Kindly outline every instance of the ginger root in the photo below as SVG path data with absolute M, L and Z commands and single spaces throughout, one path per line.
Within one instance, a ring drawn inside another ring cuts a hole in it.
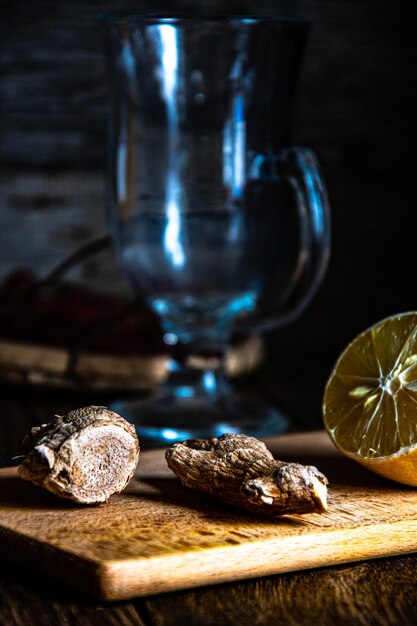
M 69 412 L 66 416 L 55 416 L 54 421 L 32 429 L 22 442 L 22 450 L 26 455 L 17 472 L 21 478 L 29 480 L 59 496 L 84 504 L 93 504 L 107 501 L 112 494 L 122 491 L 133 475 L 139 458 L 139 443 L 134 427 L 120 416 L 104 407 L 90 406 Z
M 211 494 L 221 501 L 260 514 L 276 516 L 285 514 L 322 513 L 327 510 L 327 478 L 313 466 L 306 466 L 274 460 L 273 456 L 264 444 L 255 438 L 244 435 L 225 434 L 218 438 L 189 440 L 172 445 L 166 452 L 166 459 L 169 467 L 180 479 L 185 486 Z

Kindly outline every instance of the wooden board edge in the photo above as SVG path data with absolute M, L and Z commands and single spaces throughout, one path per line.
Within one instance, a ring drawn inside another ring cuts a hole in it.
M 100 564 L 88 558 L 70 553 L 56 546 L 41 541 L 19 532 L 14 529 L 12 530 L 4 526 L 0 526 L 0 560 L 21 567 L 29 572 L 43 575 L 51 580 L 53 571 L 53 581 L 59 582 L 85 595 L 101 600 L 107 592 L 99 587 L 102 577 L 100 573 Z M 59 567 L 56 566 L 59 561 Z
M 392 523 L 374 524 L 364 527 L 327 531 L 309 535 L 268 540 L 227 547 L 150 559 L 102 563 L 97 570 L 98 580 L 96 586 L 103 594 L 100 599 L 107 601 L 126 600 L 136 597 L 148 596 L 175 591 L 242 580 L 324 567 L 330 567 L 349 563 L 417 552 L 417 519 Z M 329 539 L 333 545 L 331 558 L 328 553 Z M 288 556 L 291 552 L 295 558 L 288 565 Z M 404 541 L 404 525 L 408 526 L 406 541 Z
M 321 531 L 312 534 L 265 540 L 218 548 L 214 545 L 211 549 L 171 554 L 167 556 L 116 561 L 98 561 L 44 542 L 6 527 L 0 527 L 0 558 L 30 571 L 51 577 L 51 571 L 55 580 L 93 598 L 106 601 L 115 601 L 241 580 L 323 567 L 329 567 L 353 562 L 417 552 L 417 519 L 409 519 L 391 523 L 373 524 L 346 529 Z M 333 547 L 329 557 L 329 543 Z M 288 564 L 288 554 L 293 557 Z

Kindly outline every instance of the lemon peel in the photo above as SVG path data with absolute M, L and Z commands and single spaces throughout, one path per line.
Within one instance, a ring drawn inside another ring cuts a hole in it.
M 392 316 L 381 321 L 358 335 L 344 350 L 337 361 L 326 385 L 323 401 L 323 416 L 324 424 L 333 442 L 341 452 L 377 474 L 408 485 L 417 486 L 417 312 L 413 311 Z

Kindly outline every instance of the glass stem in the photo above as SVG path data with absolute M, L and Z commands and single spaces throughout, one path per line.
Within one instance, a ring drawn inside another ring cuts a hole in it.
M 224 357 L 223 353 L 218 353 L 207 355 L 198 354 L 193 351 L 184 351 L 182 345 L 174 351 L 168 366 L 169 375 L 164 384 L 164 388 L 169 387 L 175 397 L 185 399 L 200 398 L 204 397 L 208 400 L 215 400 L 224 389 L 227 384 L 224 369 Z

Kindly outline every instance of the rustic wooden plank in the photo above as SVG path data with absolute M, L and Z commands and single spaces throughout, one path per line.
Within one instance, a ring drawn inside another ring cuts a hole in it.
M 146 452 L 142 455 L 137 476 L 124 493 L 114 497 L 104 507 L 85 507 L 75 506 L 16 478 L 15 469 L 1 470 L 0 523 L 3 555 L 9 559 L 53 577 L 82 591 L 106 599 L 114 600 L 257 576 L 417 551 L 417 491 L 376 477 L 339 454 L 323 432 L 271 438 L 268 443 L 275 455 L 281 458 L 316 464 L 330 479 L 329 511 L 322 515 L 287 516 L 273 520 L 256 517 L 220 504 L 203 494 L 184 488 L 166 467 L 163 450 Z
M 228 626 L 285 624 L 297 626 L 342 626 L 354 624 L 364 624 L 371 626 L 409 626 L 417 621 L 417 589 L 415 585 L 417 574 L 417 555 L 411 555 L 350 565 L 275 576 L 162 595 L 114 604 L 103 604 L 62 589 L 49 579 L 29 574 L 4 563 L 0 563 L 0 624 L 17 626 L 60 626 L 64 623 L 87 626 L 144 626 Z
M 145 624 L 151 626 L 228 626 L 284 624 L 302 626 L 342 626 L 356 624 L 387 626 L 408 626 L 417 621 L 417 590 L 414 582 L 417 575 L 417 555 L 382 560 L 270 577 L 162 595 L 115 604 L 103 604 L 61 589 L 50 580 L 25 573 L 6 564 L 0 564 L 0 624 L 19 626 L 60 626 L 64 623 L 90 626 L 141 626 Z
M 253 624 L 264 626 L 283 624 L 291 626 L 350 626 L 354 624 L 370 626 L 408 626 L 417 622 L 417 589 L 414 582 L 417 575 L 417 555 L 411 555 L 370 562 L 283 575 L 207 588 L 148 598 L 135 605 L 145 606 L 149 618 L 155 626 L 176 626 L 183 623 L 192 626 L 237 626 Z
M 413 81 L 414 65 L 411 60 L 413 48 L 412 21 L 407 19 L 407 7 L 402 8 L 401 19 L 393 19 L 390 2 L 359 3 L 352 0 L 312 2 L 308 0 L 284 1 L 277 7 L 275 0 L 229 0 L 226 7 L 220 0 L 167 0 L 157 8 L 162 11 L 249 12 L 309 16 L 314 24 L 300 81 L 297 132 L 297 139 L 316 148 L 331 168 L 352 166 L 370 172 L 391 173 L 407 164 L 407 157 L 397 151 L 407 149 L 406 139 L 413 122 L 415 103 L 408 87 Z M 0 129 L 2 136 L 0 147 L 0 164 L 103 167 L 105 160 L 106 81 L 101 36 L 95 24 L 95 15 L 100 10 L 114 12 L 132 9 L 132 4 L 124 0 L 107 2 L 105 8 L 90 0 L 77 0 L 70 4 L 39 0 L 35 4 L 29 0 L 3 0 L 0 45 Z M 150 0 L 144 0 L 134 10 L 155 12 L 155 4 Z
M 61 589 L 52 581 L 31 576 L 1 562 L 0 567 L 0 623 L 6 626 L 60 626 L 64 624 L 88 626 L 147 626 L 148 622 L 140 612 L 139 607 L 131 603 L 119 603 L 115 605 L 104 605 L 90 600 L 84 596 L 76 596 Z
M 31 268 L 41 276 L 45 275 L 62 260 L 84 243 L 107 230 L 105 190 L 104 178 L 100 173 L 75 171 L 59 173 L 7 171 L 3 170 L 0 174 L 0 276 L 4 276 L 16 266 Z M 102 281 L 112 285 L 114 290 L 126 291 L 126 283 L 114 260 L 113 252 L 109 250 L 99 254 L 70 273 L 70 278 L 90 285 L 100 283 L 100 275 L 108 277 Z
M 102 625 L 119 623 L 129 625 L 142 626 L 142 622 L 148 626 L 228 626 L 284 624 L 302 626 L 347 626 L 353 624 L 364 624 L 371 626 L 406 626 L 417 621 L 417 555 L 411 555 L 368 562 L 274 576 L 161 595 L 133 601 L 134 613 L 131 603 L 102 604 L 66 590 L 48 578 L 31 574 L 5 563 L 0 563 L 0 624 L 22 626 L 59 626 L 63 624 Z M 75 406 L 71 397 L 64 402 L 65 396 L 48 391 L 33 392 L 25 397 L 5 387 L 1 388 L 0 452 L 4 453 L 4 441 L 15 441 L 16 430 L 23 433 L 35 423 L 42 421 L 42 412 L 48 404 L 48 416 L 55 409 L 63 412 Z M 84 398 L 79 400 L 80 406 L 88 400 Z M 20 406 L 18 399 L 25 400 Z M 11 451 L 6 461 L 10 462 Z
M 31 413 L 25 409 L 24 404 L 17 399 L 14 394 L 10 394 L 9 390 L 0 386 L 1 404 L 0 429 L 0 466 L 8 466 L 13 464 L 13 458 L 17 453 L 17 441 L 23 437 L 31 428 L 34 425 Z

